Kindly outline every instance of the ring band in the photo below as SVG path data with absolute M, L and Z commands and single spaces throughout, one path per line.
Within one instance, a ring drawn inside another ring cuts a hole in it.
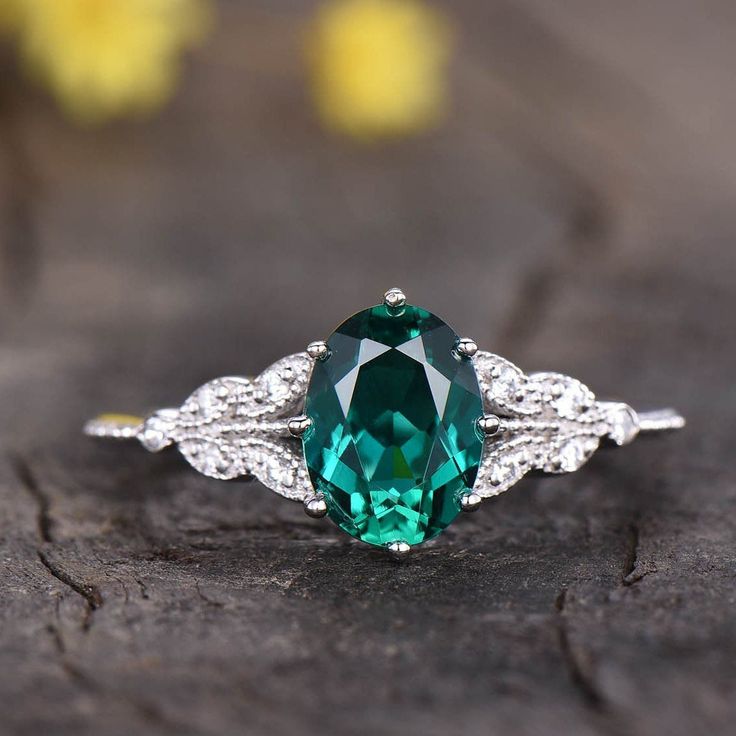
M 461 511 L 475 511 L 484 499 L 506 492 L 528 472 L 565 473 L 580 469 L 604 440 L 621 447 L 643 432 L 683 428 L 685 419 L 672 409 L 638 413 L 625 403 L 598 400 L 578 379 L 552 372 L 526 374 L 503 357 L 479 350 L 473 340 L 461 338 L 431 312 L 407 304 L 402 290 L 394 288 L 385 293 L 383 302 L 346 320 L 326 341 L 311 342 L 306 351 L 282 358 L 255 378 L 233 376 L 214 379 L 197 389 L 178 409 L 160 409 L 145 418 L 107 413 L 87 422 L 83 431 L 94 438 L 137 439 L 151 452 L 174 445 L 197 471 L 215 479 L 254 478 L 283 497 L 303 502 L 308 516 L 328 516 L 351 536 L 400 556 L 443 531 Z

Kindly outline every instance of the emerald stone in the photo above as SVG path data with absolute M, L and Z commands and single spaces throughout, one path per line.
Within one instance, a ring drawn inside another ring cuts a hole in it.
M 436 536 L 454 520 L 460 510 L 460 497 L 473 488 L 482 452 L 482 441 L 475 424 L 484 411 L 473 363 L 454 349 L 458 336 L 446 323 L 427 311 L 408 305 L 398 308 L 381 305 L 360 312 L 348 319 L 328 338 L 328 357 L 315 363 L 306 398 L 305 411 L 314 423 L 304 438 L 304 451 L 312 483 L 325 497 L 330 518 L 347 533 L 367 543 L 383 546 L 399 540 L 414 545 Z

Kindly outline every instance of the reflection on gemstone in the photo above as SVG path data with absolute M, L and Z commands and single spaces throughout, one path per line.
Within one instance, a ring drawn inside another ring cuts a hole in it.
M 315 489 L 325 494 L 330 517 L 346 532 L 373 545 L 386 545 L 396 541 L 419 544 L 441 532 L 459 514 L 459 498 L 473 487 L 482 451 L 482 441 L 474 425 L 483 412 L 477 378 L 471 361 L 452 350 L 458 338 L 448 325 L 427 311 L 408 305 L 395 309 L 382 305 L 358 313 L 341 325 L 328 340 L 329 358 L 315 363 L 304 407 L 314 426 L 304 438 L 305 457 Z

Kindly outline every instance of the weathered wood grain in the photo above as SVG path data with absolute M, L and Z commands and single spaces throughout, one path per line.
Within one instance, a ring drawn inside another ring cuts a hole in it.
M 0 731 L 10 734 L 469 734 L 730 735 L 736 718 L 736 488 L 733 475 L 734 376 L 736 184 L 729 146 L 736 99 L 729 80 L 736 30 L 728 5 L 649 3 L 470 3 L 451 6 L 460 30 L 455 68 L 456 114 L 436 133 L 386 148 L 355 148 L 322 134 L 303 103 L 298 41 L 305 8 L 224 3 L 217 37 L 193 63 L 182 94 L 157 122 L 81 132 L 67 128 L 45 102 L 4 77 L 0 149 L 0 442 L 0 581 Z M 583 378 L 600 396 L 619 396 L 642 408 L 672 404 L 688 415 L 687 431 L 600 454 L 576 475 L 526 480 L 399 565 L 254 484 L 222 483 L 196 476 L 175 454 L 149 455 L 136 446 L 108 446 L 80 437 L 81 422 L 102 409 L 139 411 L 179 402 L 199 383 L 218 374 L 249 373 L 327 333 L 340 319 L 395 284 L 484 345 L 530 369 L 554 369 Z M 684 28 L 704 29 L 679 44 L 672 40 Z M 677 76 L 665 59 L 700 73 Z

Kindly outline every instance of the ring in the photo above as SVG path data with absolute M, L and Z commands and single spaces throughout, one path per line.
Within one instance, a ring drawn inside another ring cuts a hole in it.
M 138 439 L 147 450 L 155 452 L 175 444 L 186 460 L 203 475 L 218 479 L 253 478 L 281 496 L 302 502 L 309 517 L 329 516 L 341 529 L 362 542 L 383 547 L 398 557 L 440 533 L 463 511 L 475 511 L 484 500 L 508 490 L 528 472 L 563 473 L 575 471 L 587 461 L 603 441 L 620 446 L 630 443 L 640 432 L 678 429 L 686 423 L 673 409 L 639 413 L 621 402 L 599 401 L 582 382 L 557 372 L 525 373 L 501 356 L 479 350 L 474 340 L 459 337 L 443 320 L 421 308 L 409 305 L 400 288 L 387 290 L 382 303 L 351 316 L 325 341 L 311 342 L 306 351 L 285 357 L 254 378 L 235 376 L 218 378 L 201 386 L 178 408 L 157 410 L 146 418 L 108 413 L 86 423 L 84 433 L 94 437 Z

